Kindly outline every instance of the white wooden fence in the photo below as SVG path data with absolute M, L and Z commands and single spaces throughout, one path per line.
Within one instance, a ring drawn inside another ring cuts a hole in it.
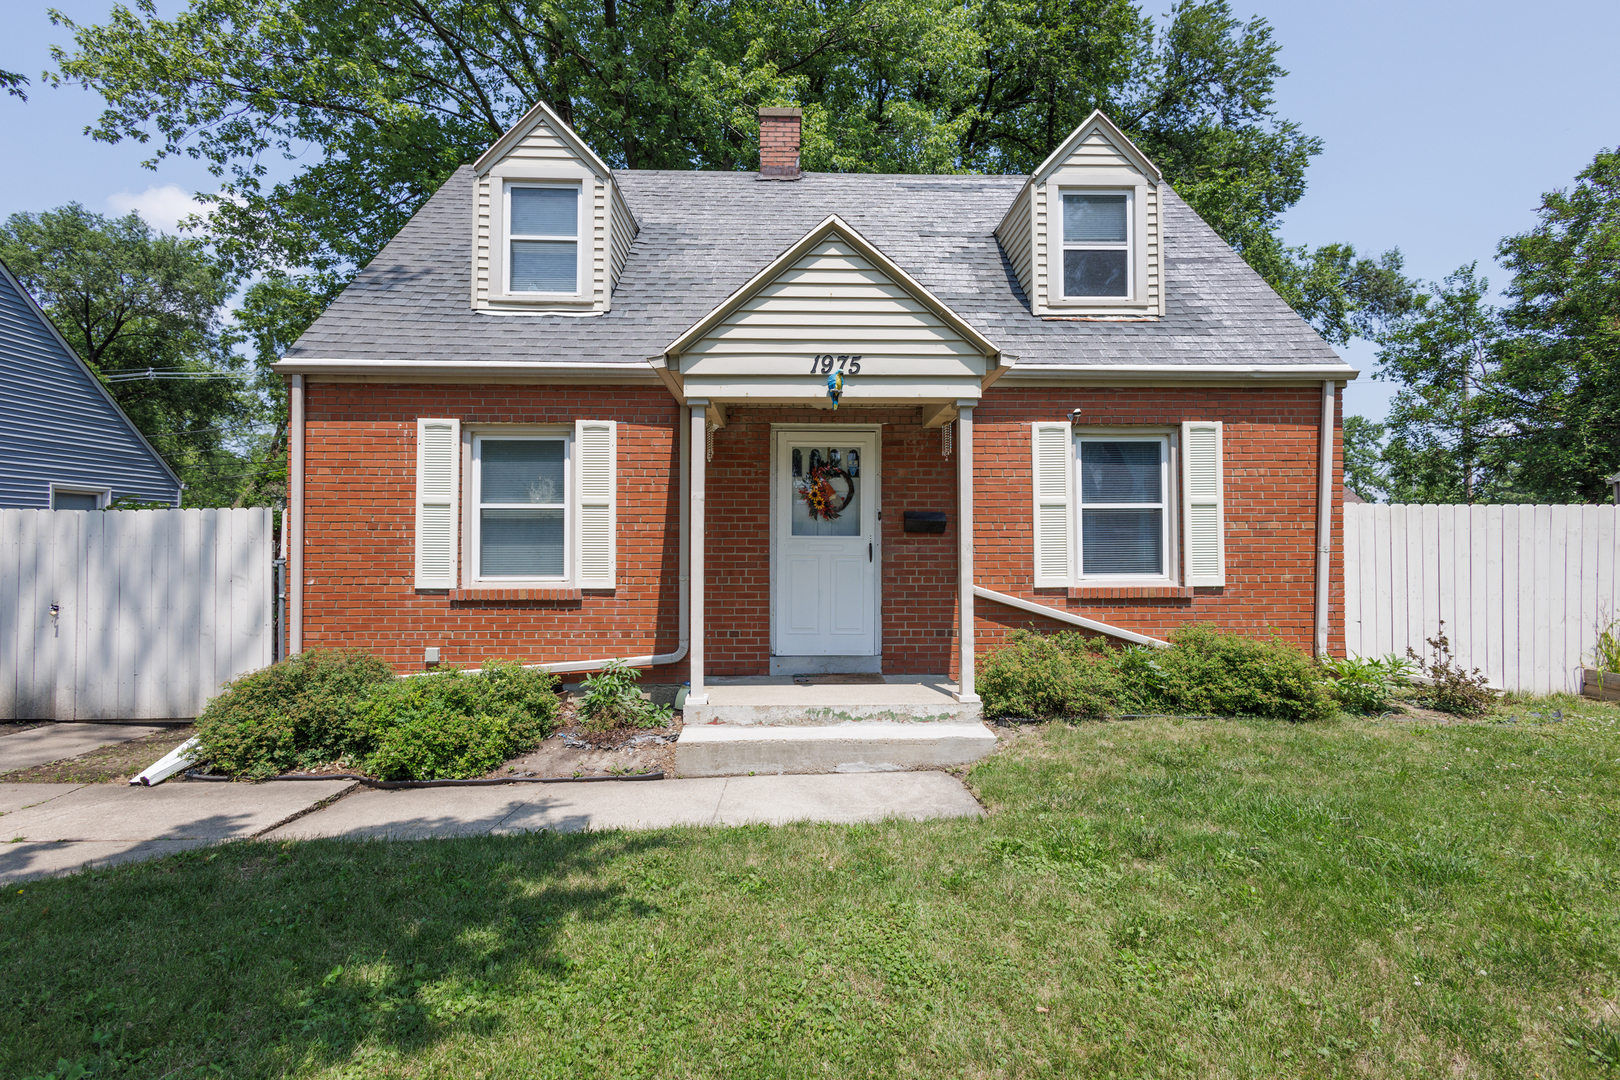
M 0 510 L 0 719 L 152 719 L 194 717 L 224 681 L 272 662 L 271 510 L 253 509 L 106 511 Z
M 1435 636 L 1442 619 L 1454 654 L 1470 669 L 1479 667 L 1497 688 L 1539 692 L 1580 692 L 1582 659 L 1589 658 L 1599 630 L 1620 615 L 1620 507 L 1591 505 L 1350 505 L 1345 506 L 1345 607 L 1347 652 L 1362 656 L 1404 655 L 1408 646 L 1425 653 L 1424 639 Z

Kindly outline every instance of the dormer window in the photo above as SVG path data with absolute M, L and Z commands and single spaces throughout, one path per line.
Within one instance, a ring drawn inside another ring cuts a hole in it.
M 581 291 L 579 279 L 580 185 L 573 183 L 512 183 L 506 185 L 506 212 L 508 252 L 508 294 L 576 295 Z
M 1127 192 L 1064 191 L 1062 195 L 1062 218 L 1063 298 L 1068 299 L 1113 297 L 1130 299 L 1132 274 L 1131 229 L 1131 194 Z

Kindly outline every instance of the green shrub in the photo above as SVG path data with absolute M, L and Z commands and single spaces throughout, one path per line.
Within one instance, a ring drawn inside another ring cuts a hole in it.
M 1025 719 L 1095 718 L 1119 712 L 1126 698 L 1117 652 L 1103 640 L 1068 631 L 1046 636 L 1027 631 L 1013 631 L 1006 647 L 989 654 L 980 663 L 976 678 L 988 717 L 1012 717 Z
M 1326 657 L 1320 661 L 1324 670 L 1333 680 L 1331 691 L 1333 698 L 1346 710 L 1362 714 L 1378 713 L 1388 707 L 1398 690 L 1409 685 L 1409 676 L 1413 669 L 1411 662 L 1393 654 L 1382 659 L 1354 657 L 1338 658 Z
M 1429 681 L 1427 685 L 1419 685 L 1414 695 L 1419 704 L 1432 709 L 1467 717 L 1482 716 L 1495 702 L 1495 694 L 1488 685 L 1488 679 L 1478 667 L 1469 672 L 1453 658 L 1442 619 L 1436 636 L 1425 640 L 1431 654 L 1425 658 L 1409 647 L 1406 652 L 1409 660 L 1415 661 L 1419 670 Z
M 348 726 L 352 707 L 369 687 L 394 681 L 396 677 L 390 666 L 372 654 L 313 649 L 230 682 L 207 705 L 198 720 L 199 760 L 210 762 L 218 772 L 257 779 L 328 763 L 342 757 L 349 744 Z
M 600 672 L 585 678 L 583 685 L 584 692 L 578 708 L 580 727 L 587 732 L 600 734 L 625 728 L 656 728 L 666 726 L 672 720 L 673 712 L 669 705 L 658 706 L 643 698 L 635 685 L 641 673 L 621 660 L 611 660 Z
M 981 660 L 977 681 L 990 718 L 1074 719 L 1147 712 L 1189 715 L 1241 715 L 1293 720 L 1315 720 L 1331 716 L 1334 706 L 1313 664 L 1302 652 L 1278 640 L 1260 641 L 1190 623 L 1171 635 L 1171 648 L 1114 648 L 1100 639 L 1066 632 L 1045 636 L 1016 631 L 1007 646 Z
M 242 678 L 210 703 L 199 721 L 200 758 L 223 774 L 259 778 L 338 762 L 387 779 L 442 779 L 474 777 L 535 745 L 555 729 L 558 705 L 553 674 L 490 660 L 482 673 L 448 670 L 400 679 L 380 659 L 370 655 L 310 652 Z

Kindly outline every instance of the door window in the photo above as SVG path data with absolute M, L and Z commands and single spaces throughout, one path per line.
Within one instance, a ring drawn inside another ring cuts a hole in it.
M 860 448 L 831 446 L 794 445 L 791 449 L 791 534 L 796 537 L 850 537 L 862 535 L 862 466 Z

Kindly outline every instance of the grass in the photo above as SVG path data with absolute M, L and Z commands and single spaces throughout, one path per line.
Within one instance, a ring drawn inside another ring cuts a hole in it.
M 1620 1064 L 1620 708 L 1564 698 L 1501 708 L 1492 723 L 1129 721 L 1034 727 L 968 776 L 991 812 L 986 820 L 385 842 L 244 843 L 9 889 L 0 898 L 0 1076 L 29 1076 L 80 1065 L 98 1076 L 733 1077 L 993 1076 L 1240 1077 L 1614 1076 Z

